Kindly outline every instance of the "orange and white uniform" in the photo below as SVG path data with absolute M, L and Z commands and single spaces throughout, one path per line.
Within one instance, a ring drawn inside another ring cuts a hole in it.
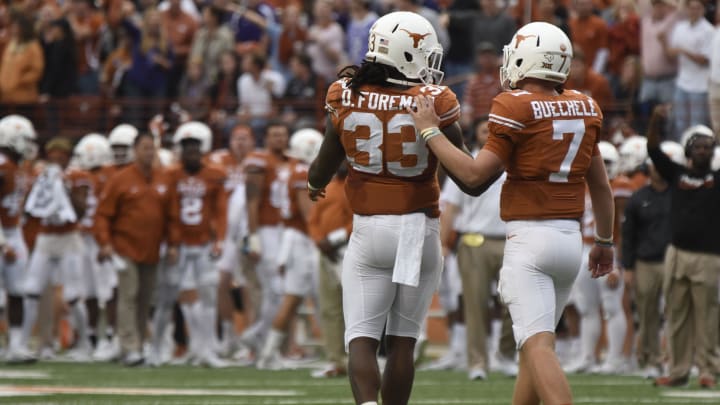
M 285 294 L 302 297 L 315 291 L 317 270 L 319 265 L 319 254 L 313 241 L 308 234 L 308 228 L 307 223 L 301 212 L 297 198 L 298 191 L 307 191 L 308 173 L 308 165 L 301 162 L 295 162 L 291 167 L 291 172 L 288 182 L 288 206 L 280 208 L 284 223 L 284 228 L 279 256 L 279 263 L 285 268 L 284 286 Z
M 509 309 L 514 323 L 513 328 L 518 347 L 522 346 L 527 338 L 541 332 L 553 332 L 568 299 L 581 262 L 582 242 L 580 223 L 585 207 L 586 176 L 593 156 L 599 154 L 597 143 L 602 124 L 602 113 L 594 100 L 576 91 L 568 90 L 554 96 L 516 90 L 498 95 L 494 100 L 489 119 L 490 136 L 484 148 L 498 156 L 504 164 L 507 174 L 501 195 L 501 218 L 507 222 L 507 240 L 498 289 L 502 299 Z M 537 255 L 528 255 L 527 252 L 542 252 Z
M 211 244 L 215 241 L 224 240 L 227 227 L 227 195 L 224 188 L 225 174 L 221 169 L 208 165 L 204 165 L 196 174 L 189 174 L 181 166 L 169 170 L 169 233 L 168 242 L 169 246 L 179 246 L 179 254 L 177 266 L 178 281 L 181 290 L 192 290 L 205 285 L 216 283 L 216 275 L 211 256 Z
M 117 285 L 117 273 L 109 262 L 100 263 L 97 259 L 99 251 L 99 247 L 95 239 L 95 217 L 101 192 L 110 177 L 115 170 L 110 166 L 106 166 L 94 171 L 87 172 L 89 179 L 89 187 L 85 214 L 80 220 L 80 228 L 84 246 L 83 259 L 84 278 L 86 287 L 85 298 L 97 298 L 101 304 L 111 299 L 113 290 Z
M 40 218 L 40 226 L 33 251 L 30 258 L 25 283 L 26 293 L 31 296 L 39 296 L 51 282 L 63 286 L 63 296 L 65 301 L 72 301 L 85 296 L 85 290 L 84 273 L 82 269 L 83 252 L 85 248 L 79 231 L 81 218 L 78 218 L 70 202 L 70 195 L 77 189 L 85 188 L 89 190 L 92 186 L 91 176 L 87 172 L 74 169 L 69 169 L 61 174 L 67 203 L 63 208 L 50 213 L 45 217 L 36 216 Z M 51 167 L 47 167 L 36 181 L 26 203 L 26 211 L 33 212 L 31 208 L 41 206 L 46 198 L 50 200 L 56 200 L 61 197 L 55 193 L 55 189 L 49 188 L 47 183 L 43 181 L 44 176 Z M 37 188 L 42 188 L 38 194 L 37 203 L 33 205 L 33 195 Z M 71 212 L 72 220 L 67 216 Z
M 0 189 L 0 222 L 5 239 L 6 245 L 12 249 L 15 255 L 14 261 L 6 263 L 4 255 L 0 255 L 0 270 L 3 274 L 0 278 L 0 287 L 4 288 L 9 295 L 18 296 L 23 295 L 23 279 L 28 260 L 28 250 L 19 226 L 23 208 L 23 202 L 28 191 L 29 184 L 24 181 L 24 176 L 18 165 L 5 155 L 0 153 L 0 180 L 2 181 Z
M 217 263 L 218 269 L 222 272 L 233 274 L 236 285 L 244 285 L 246 281 L 241 269 L 241 264 L 239 248 L 242 244 L 243 239 L 247 236 L 247 213 L 244 162 L 236 160 L 234 156 L 227 150 L 218 150 L 208 156 L 208 162 L 223 169 L 226 175 L 225 188 L 228 195 L 227 226 L 227 232 L 222 254 Z
M 326 108 L 346 153 L 349 169 L 344 190 L 354 213 L 353 230 L 343 262 L 342 284 L 353 287 L 342 289 L 346 329 L 345 338 L 346 347 L 354 338 L 367 337 L 379 340 L 385 325 L 387 335 L 417 338 L 433 294 L 438 285 L 442 267 L 442 258 L 439 235 L 439 185 L 437 179 L 438 160 L 428 149 L 415 127 L 413 117 L 405 111 L 419 94 L 433 97 L 436 113 L 441 119 L 441 129 L 459 120 L 460 106 L 454 93 L 445 86 L 421 85 L 404 89 L 382 86 L 366 85 L 355 91 L 351 91 L 345 78 L 332 84 L 327 93 Z
M 293 159 L 282 159 L 266 150 L 257 150 L 248 155 L 244 161 L 246 170 L 259 171 L 264 174 L 264 181 L 259 192 L 260 196 L 257 234 L 262 248 L 260 259 L 255 267 L 259 283 L 262 289 L 262 296 L 260 306 L 260 312 L 256 322 L 243 332 L 243 338 L 249 340 L 257 340 L 262 338 L 268 331 L 280 305 L 284 291 L 283 281 L 279 271 L 280 265 L 276 248 L 282 237 L 283 227 L 283 220 L 281 209 L 289 206 L 288 182 L 290 178 L 290 171 Z

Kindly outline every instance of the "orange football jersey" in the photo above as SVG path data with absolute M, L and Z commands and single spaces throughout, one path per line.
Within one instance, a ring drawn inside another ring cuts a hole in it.
M 22 212 L 24 199 L 29 190 L 26 188 L 29 186 L 28 182 L 23 181 L 23 174 L 16 163 L 6 156 L 0 153 L 0 179 L 2 179 L 2 185 L 0 189 L 0 222 L 4 228 L 12 228 L 18 226 Z
M 189 174 L 181 167 L 174 167 L 168 171 L 169 185 L 170 210 L 169 231 L 169 244 L 174 245 L 182 244 L 195 246 L 206 244 L 214 240 L 224 240 L 227 227 L 227 206 L 228 198 L 224 189 L 225 175 L 222 169 L 208 165 L 203 165 L 199 172 L 193 175 Z
M 301 162 L 295 162 L 292 166 L 290 176 L 288 182 L 288 199 L 289 205 L 286 210 L 281 210 L 285 226 L 290 227 L 307 234 L 307 224 L 300 211 L 299 205 L 297 201 L 297 194 L 298 190 L 306 190 L 307 188 L 309 166 Z
M 244 162 L 246 168 L 257 168 L 262 170 L 264 174 L 264 184 L 262 185 L 259 212 L 259 225 L 274 226 L 279 225 L 283 222 L 281 212 L 282 207 L 290 203 L 287 200 L 288 195 L 287 190 L 287 186 L 290 175 L 290 167 L 294 160 L 292 159 L 282 160 L 270 152 L 265 150 L 260 150 L 252 153 L 247 156 Z
M 244 183 L 245 179 L 244 168 L 243 162 L 239 162 L 227 149 L 223 149 L 214 152 L 208 156 L 207 160 L 212 164 L 225 170 L 226 176 L 225 189 L 230 192 L 236 188 L 240 184 Z
M 353 92 L 348 86 L 348 79 L 333 82 L 327 93 L 326 107 L 346 153 L 349 169 L 345 190 L 354 212 L 363 215 L 390 214 L 394 215 L 422 211 L 433 217 L 439 217 L 439 187 L 436 173 L 438 165 L 436 157 L 427 147 L 415 127 L 413 118 L 405 109 L 414 106 L 414 96 L 425 95 L 434 99 L 435 111 L 441 120 L 440 127 L 445 127 L 460 119 L 460 106 L 454 93 L 448 87 L 431 85 L 416 86 L 405 89 L 371 85 L 363 86 L 360 92 Z
M 86 171 L 75 169 L 68 169 L 64 174 L 64 180 L 65 188 L 69 194 L 80 188 L 89 188 L 88 193 L 91 193 L 93 182 L 91 175 Z M 39 233 L 54 233 L 54 234 L 71 232 L 78 229 L 81 218 L 77 221 L 72 223 L 66 223 L 62 225 L 55 225 L 47 224 L 42 221 L 40 226 Z
M 503 161 L 507 172 L 507 179 L 503 186 L 501 197 L 501 216 L 504 221 L 530 219 L 580 219 L 584 211 L 585 177 L 590 165 L 592 156 L 599 154 L 597 143 L 602 124 L 602 113 L 593 99 L 577 91 L 569 90 L 555 96 L 532 93 L 526 91 L 516 90 L 503 93 L 495 97 L 489 118 L 490 136 L 484 148 L 494 153 Z

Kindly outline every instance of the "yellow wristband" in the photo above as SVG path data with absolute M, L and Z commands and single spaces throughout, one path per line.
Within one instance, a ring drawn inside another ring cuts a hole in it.
M 420 133 L 421 137 L 427 142 L 434 137 L 440 135 L 442 135 L 442 133 L 438 127 L 431 127 L 421 130 Z

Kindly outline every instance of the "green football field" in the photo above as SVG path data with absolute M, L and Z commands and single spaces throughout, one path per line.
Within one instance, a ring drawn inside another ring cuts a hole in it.
M 249 368 L 233 368 L 218 370 L 176 366 L 157 368 L 126 368 L 110 364 L 41 363 L 36 365 L 16 367 L 0 366 L 0 403 L 25 404 L 172 404 L 305 405 L 352 404 L 350 389 L 346 379 L 317 380 L 310 377 L 308 370 L 286 371 L 259 371 Z M 689 388 L 675 389 L 656 389 L 646 380 L 633 377 L 572 376 L 571 380 L 576 404 L 720 404 L 720 391 L 700 391 L 693 379 Z M 510 404 L 513 380 L 494 373 L 487 382 L 470 382 L 464 372 L 418 372 L 410 404 Z

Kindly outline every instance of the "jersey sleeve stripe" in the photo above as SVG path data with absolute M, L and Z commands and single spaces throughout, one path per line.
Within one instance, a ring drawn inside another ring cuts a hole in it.
M 525 128 L 525 125 L 520 122 L 495 114 L 489 114 L 489 117 L 497 120 L 506 122 L 507 124 L 511 124 L 520 128 Z
M 501 121 L 491 117 L 487 120 L 490 122 L 509 127 L 513 129 L 520 130 L 524 129 L 523 128 L 519 126 L 506 122 Z
M 443 114 L 440 117 L 441 120 L 444 120 L 453 116 L 454 115 L 459 113 L 460 111 L 460 105 L 456 105 L 456 106 Z

